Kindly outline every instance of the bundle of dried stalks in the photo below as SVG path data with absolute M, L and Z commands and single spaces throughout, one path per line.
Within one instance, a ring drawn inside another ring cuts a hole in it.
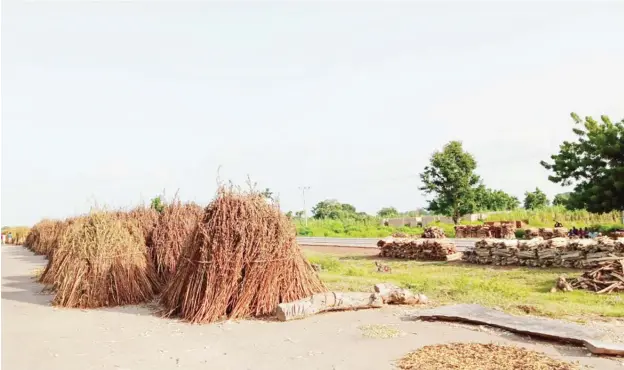
M 175 201 L 171 204 L 167 205 L 161 216 L 157 227 L 154 231 L 152 237 L 152 247 L 150 250 L 151 257 L 159 277 L 163 283 L 167 282 L 171 276 L 175 273 L 177 263 L 184 246 L 186 245 L 203 214 L 203 209 L 199 205 L 191 203 L 187 204 L 183 204 L 179 201 Z
M 147 248 L 150 249 L 153 247 L 153 235 L 154 231 L 158 225 L 160 214 L 155 210 L 149 207 L 145 206 L 139 206 L 129 211 L 127 215 L 138 222 L 143 233 Z
M 225 316 L 234 319 L 273 313 L 280 302 L 292 302 L 326 290 L 312 268 L 303 256 L 296 242 L 294 226 L 279 210 L 277 206 L 267 203 L 266 199 L 256 193 L 243 193 L 231 188 L 220 188 L 216 199 L 205 209 L 203 217 L 194 232 L 178 263 L 176 272 L 164 291 L 161 300 L 168 316 L 178 316 L 193 323 L 213 322 Z
M 114 213 L 95 211 L 88 215 L 74 220 L 67 227 L 51 260 L 41 280 L 51 284 L 56 293 L 52 303 L 57 306 L 90 308 L 142 303 L 153 298 L 157 284 L 153 267 L 148 261 L 145 244 L 140 227 L 136 221 L 119 217 Z
M 32 227 L 25 241 L 24 246 L 38 255 L 44 255 L 49 257 L 56 248 L 58 244 L 58 240 L 64 229 L 64 222 L 57 220 L 50 220 L 46 219 L 41 221 Z

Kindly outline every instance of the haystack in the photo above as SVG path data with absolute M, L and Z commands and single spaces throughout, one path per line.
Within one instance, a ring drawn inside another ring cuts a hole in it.
M 230 188 L 221 188 L 216 198 L 205 210 L 201 221 L 196 228 L 178 263 L 176 272 L 164 291 L 161 300 L 168 316 L 177 316 L 192 323 L 213 322 L 225 317 L 234 319 L 272 314 L 279 303 L 298 300 L 326 290 L 297 245 L 294 226 L 280 211 L 277 206 L 268 203 L 266 199 L 257 193 L 243 193 Z
M 54 306 L 90 308 L 142 303 L 154 298 L 157 282 L 153 266 L 149 263 L 144 239 L 138 223 L 129 219 L 123 219 L 112 213 L 96 211 L 86 216 L 78 218 L 68 225 L 41 279 L 51 285 L 56 294 L 53 300 Z
M 187 243 L 192 233 L 203 215 L 203 208 L 196 204 L 183 204 L 179 201 L 175 201 L 171 204 L 166 206 L 154 231 L 152 237 L 152 248 L 150 248 L 151 257 L 159 277 L 162 282 L 166 282 L 175 272 L 178 260 L 182 252 L 183 248 Z
M 143 206 L 139 206 L 129 211 L 127 215 L 138 222 L 143 233 L 143 236 L 145 240 L 146 246 L 150 250 L 153 246 L 153 233 L 159 223 L 160 213 L 153 209 L 149 207 Z
M 49 257 L 53 251 L 57 248 L 58 241 L 63 232 L 65 227 L 63 221 L 45 219 L 34 225 L 31 229 L 24 243 L 24 246 L 32 251 L 37 255 L 44 255 Z

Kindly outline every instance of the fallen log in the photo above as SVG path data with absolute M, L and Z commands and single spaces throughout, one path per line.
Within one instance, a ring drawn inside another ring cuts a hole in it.
M 383 301 L 381 296 L 376 293 L 356 293 L 328 292 L 314 295 L 304 299 L 288 303 L 282 303 L 277 306 L 276 313 L 278 320 L 282 321 L 286 321 L 308 317 L 322 312 L 342 310 L 352 310 L 372 308 L 379 308 L 383 306 Z
M 374 286 L 374 291 L 381 296 L 383 303 L 388 304 L 404 304 L 408 305 L 419 304 L 425 304 L 428 302 L 428 298 L 422 294 L 416 294 L 412 293 L 409 289 L 401 288 L 393 284 L 389 283 L 379 283 Z

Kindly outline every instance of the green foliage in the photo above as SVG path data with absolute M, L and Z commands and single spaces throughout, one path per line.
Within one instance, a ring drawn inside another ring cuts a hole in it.
M 572 319 L 600 316 L 624 317 L 624 307 L 621 303 L 622 294 L 606 295 L 599 295 L 592 292 L 579 290 L 565 293 L 550 293 L 550 289 L 562 273 L 572 277 L 581 273 L 577 270 L 563 269 L 500 268 L 485 266 L 413 261 L 384 260 L 391 268 L 393 272 L 383 275 L 383 280 L 426 295 L 438 304 L 474 303 L 492 307 L 499 307 L 506 311 L 517 314 L 523 314 L 521 304 L 535 307 L 536 315 L 552 317 L 567 316 Z M 309 260 L 323 266 L 320 276 L 330 291 L 366 291 L 374 284 L 379 282 L 380 276 L 375 267 L 374 261 L 367 257 L 357 256 L 336 256 L 306 251 Z
M 418 235 L 422 234 L 424 230 L 422 228 L 405 226 L 397 227 L 384 226 L 378 218 L 370 217 L 366 220 L 346 219 L 342 220 L 338 219 L 310 219 L 306 227 L 303 221 L 299 219 L 294 220 L 297 231 L 297 235 L 301 236 L 320 237 L 341 237 L 364 238 L 381 238 L 389 236 L 396 232 L 403 232 L 412 235 Z M 448 228 L 454 232 L 453 225 L 444 225 Z
M 158 212 L 161 213 L 163 212 L 165 208 L 165 204 L 162 199 L 160 195 L 151 200 L 150 204 L 150 208 L 154 209 Z
M 573 128 L 573 132 L 577 135 L 577 141 L 573 142 L 565 141 L 561 144 L 559 153 L 551 156 L 552 163 L 542 161 L 541 165 L 555 174 L 548 177 L 550 181 L 561 184 L 565 186 L 575 184 L 574 191 L 571 195 L 569 201 L 574 208 L 583 208 L 593 212 L 608 212 L 614 210 L 624 211 L 624 120 L 613 124 L 607 116 L 601 116 L 601 123 L 587 116 L 583 122 L 576 113 L 571 113 L 573 121 L 584 128 Z
M 318 203 L 313 207 L 312 212 L 313 218 L 318 219 L 323 219 L 344 220 L 346 219 L 363 220 L 370 218 L 370 216 L 363 212 L 357 212 L 355 207 L 349 204 L 341 203 L 336 200 L 325 200 Z
M 537 227 L 553 227 L 556 220 L 559 221 L 566 227 L 570 228 L 573 226 L 582 227 L 599 224 L 604 225 L 612 225 L 620 222 L 619 212 L 615 211 L 601 214 L 591 213 L 585 210 L 569 210 L 561 206 L 549 207 L 532 210 L 522 209 L 517 209 L 513 211 L 500 213 L 492 214 L 487 217 L 487 221 L 501 221 L 526 220 L 530 226 Z
M 538 209 L 547 207 L 549 204 L 546 194 L 542 192 L 539 188 L 536 188 L 534 192 L 526 192 L 524 202 L 524 208 L 530 210 Z
M 479 211 L 503 211 L 516 209 L 520 204 L 519 200 L 515 197 L 508 194 L 501 190 L 495 190 L 487 188 L 483 185 L 479 185 L 475 190 L 475 209 Z
M 383 218 L 390 218 L 399 216 L 399 212 L 393 207 L 386 207 L 384 208 L 383 208 L 377 212 L 377 216 Z
M 553 202 L 552 201 L 553 206 L 562 206 L 568 208 L 570 208 L 568 206 L 570 202 L 570 197 L 571 193 L 567 192 L 568 193 L 562 193 L 558 194 L 554 197 Z
M 458 223 L 460 216 L 471 213 L 475 208 L 475 187 L 480 181 L 479 176 L 474 173 L 477 163 L 472 155 L 464 151 L 461 142 L 453 141 L 445 145 L 442 151 L 435 152 L 430 159 L 430 165 L 425 167 L 424 171 L 420 175 L 423 186 L 418 188 L 428 194 L 435 194 L 435 199 L 430 201 L 428 207 L 430 211 L 452 217 L 455 223 Z

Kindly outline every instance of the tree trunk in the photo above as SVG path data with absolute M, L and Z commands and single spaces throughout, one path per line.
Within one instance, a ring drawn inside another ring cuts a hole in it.
M 375 293 L 379 293 L 382 298 L 384 303 L 389 304 L 424 304 L 428 301 L 427 297 L 421 294 L 413 294 L 410 290 L 402 288 L 390 283 L 379 283 L 374 286 Z
M 346 310 L 372 308 L 378 308 L 383 306 L 383 301 L 380 295 L 376 293 L 352 293 L 328 292 L 314 295 L 304 299 L 293 302 L 279 304 L 276 310 L 277 319 L 281 321 L 286 321 L 303 318 L 322 312 L 338 310 Z

